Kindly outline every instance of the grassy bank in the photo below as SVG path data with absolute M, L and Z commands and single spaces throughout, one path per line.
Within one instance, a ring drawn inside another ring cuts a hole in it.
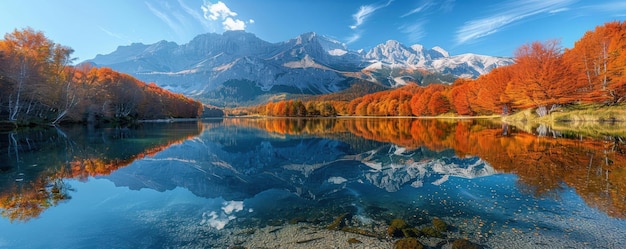
M 570 105 L 560 108 L 546 116 L 540 117 L 535 113 L 535 109 L 531 109 L 523 110 L 511 115 L 503 117 L 502 121 L 515 126 L 527 132 L 531 132 L 540 125 L 546 125 L 557 131 L 564 133 L 572 133 L 591 136 L 626 136 L 626 104 L 611 106 L 607 106 L 595 104 L 578 104 L 574 105 Z

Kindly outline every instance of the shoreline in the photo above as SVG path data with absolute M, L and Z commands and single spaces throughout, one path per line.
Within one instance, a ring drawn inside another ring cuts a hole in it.
M 514 126 L 528 133 L 535 133 L 538 127 L 547 127 L 553 131 L 572 134 L 579 134 L 593 137 L 606 136 L 617 136 L 626 137 L 626 104 L 622 104 L 613 106 L 606 106 L 594 104 L 575 104 L 561 107 L 546 116 L 540 117 L 534 112 L 535 108 L 521 110 L 512 114 L 504 115 L 459 116 L 449 113 L 436 116 L 372 116 L 342 115 L 330 117 L 313 116 L 297 117 L 291 117 L 258 115 L 224 116 L 224 118 L 261 118 L 284 119 L 324 119 L 328 118 L 345 119 L 429 119 L 452 120 L 491 120 Z
M 189 122 L 202 120 L 202 118 L 170 118 L 166 119 L 157 119 L 141 120 L 137 120 L 137 123 L 165 123 L 184 122 Z
M 534 109 L 526 109 L 507 116 L 502 117 L 501 122 L 512 125 L 532 134 L 539 127 L 547 127 L 551 130 L 559 132 L 584 135 L 593 137 L 604 136 L 626 136 L 626 105 L 622 105 L 597 108 L 597 106 L 589 105 L 577 105 L 562 107 L 551 113 L 540 118 L 534 111 Z
M 369 119 L 458 119 L 462 120 L 483 119 L 498 119 L 503 117 L 500 115 L 492 115 L 470 116 L 452 116 L 448 115 L 436 116 L 370 116 L 348 115 L 342 115 L 325 117 L 323 116 L 301 116 L 303 117 L 295 116 L 279 116 L 257 115 L 244 115 L 240 116 L 225 116 L 222 118 L 266 118 L 289 119 L 339 119 L 343 118 L 348 119 L 354 119 L 358 118 Z
M 452 249 L 454 240 L 466 240 L 471 242 L 476 246 L 490 248 L 552 248 L 556 247 L 565 248 L 605 247 L 612 248 L 625 242 L 623 239 L 619 239 L 619 232 L 599 229 L 598 223 L 580 219 L 574 221 L 566 220 L 554 220 L 549 223 L 549 227 L 560 228 L 579 226 L 578 232 L 584 232 L 590 236 L 583 238 L 569 238 L 565 231 L 538 227 L 527 229 L 514 226 L 499 226 L 479 218 L 471 220 L 459 218 L 445 218 L 451 225 L 450 229 L 444 232 L 442 237 L 417 236 L 413 237 L 370 236 L 341 230 L 333 230 L 326 227 L 303 222 L 260 227 L 228 227 L 221 230 L 209 228 L 208 232 L 217 234 L 218 238 L 214 245 L 225 248 L 368 248 L 395 248 L 396 244 L 405 238 L 414 238 L 427 248 Z M 379 224 L 379 233 L 385 233 L 387 226 Z

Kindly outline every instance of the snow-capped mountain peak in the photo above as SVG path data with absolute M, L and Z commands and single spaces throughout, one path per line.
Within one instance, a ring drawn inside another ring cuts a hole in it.
M 442 48 L 438 46 L 436 46 L 431 49 L 431 50 L 435 51 L 439 53 L 444 57 L 448 57 L 450 56 L 448 52 Z
M 396 79 L 413 78 L 420 72 L 430 72 L 440 74 L 449 74 L 451 78 L 458 77 L 476 77 L 498 66 L 507 65 L 513 62 L 510 58 L 506 58 L 469 54 L 452 56 L 445 50 L 439 47 L 428 49 L 418 43 L 408 47 L 395 40 L 389 40 L 372 48 L 368 51 L 348 49 L 345 44 L 329 37 L 312 32 L 302 34 L 284 42 L 272 43 L 262 40 L 255 35 L 244 31 L 229 31 L 222 34 L 211 33 L 199 35 L 186 44 L 179 45 L 175 43 L 163 41 L 147 45 L 136 43 L 126 46 L 121 46 L 115 51 L 107 55 L 99 55 L 87 62 L 100 66 L 106 66 L 134 76 L 143 81 L 152 82 L 167 89 L 203 99 L 217 99 L 208 103 L 221 106 L 226 99 L 232 103 L 253 101 L 264 94 L 282 93 L 315 94 L 335 92 L 347 88 L 355 80 L 367 80 L 385 84 L 390 87 L 404 85 Z
M 365 54 L 365 58 L 374 61 L 372 62 L 379 61 L 389 64 L 395 67 L 411 65 L 414 65 L 418 63 L 420 59 L 424 59 L 421 53 L 417 53 L 413 48 L 406 47 L 399 42 L 395 40 L 388 40 L 387 42 L 378 45 Z

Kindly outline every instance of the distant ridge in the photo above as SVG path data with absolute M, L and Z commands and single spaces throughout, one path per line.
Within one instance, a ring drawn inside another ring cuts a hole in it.
M 356 80 L 365 80 L 389 87 L 403 86 L 409 81 L 424 85 L 432 83 L 450 83 L 457 77 L 474 78 L 500 66 L 512 64 L 513 60 L 509 58 L 472 54 L 452 55 L 442 48 L 434 47 L 429 50 L 418 44 L 406 46 L 393 39 L 378 45 L 368 51 L 347 49 L 346 45 L 328 37 L 311 32 L 302 34 L 285 42 L 273 43 L 262 40 L 253 34 L 242 31 L 229 31 L 222 34 L 211 33 L 199 35 L 186 44 L 179 45 L 173 42 L 162 41 L 149 45 L 138 43 L 118 47 L 113 53 L 98 56 L 85 62 L 99 66 L 106 66 L 132 75 L 146 82 L 154 82 L 161 87 L 190 96 L 216 106 L 242 105 L 263 102 L 271 95 L 282 94 L 323 94 L 336 92 L 347 88 Z

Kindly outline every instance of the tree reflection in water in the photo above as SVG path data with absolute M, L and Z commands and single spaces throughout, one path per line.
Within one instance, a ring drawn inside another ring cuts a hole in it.
M 107 175 L 137 159 L 155 154 L 172 145 L 199 135 L 203 129 L 232 126 L 257 128 L 278 136 L 294 135 L 327 138 L 347 143 L 356 151 L 371 150 L 381 143 L 391 143 L 396 151 L 423 148 L 433 151 L 442 151 L 452 149 L 459 158 L 477 156 L 489 163 L 498 173 L 509 173 L 517 175 L 519 189 L 538 196 L 558 196 L 564 185 L 575 189 L 588 205 L 596 208 L 615 218 L 626 218 L 626 161 L 624 138 L 615 137 L 588 138 L 584 137 L 569 138 L 556 136 L 556 132 L 548 132 L 550 137 L 526 133 L 508 125 L 480 120 L 391 119 L 381 118 L 358 119 L 354 118 L 301 119 L 256 118 L 226 119 L 222 122 L 210 123 L 163 124 L 153 129 L 66 129 L 59 131 L 54 129 L 6 133 L 5 139 L 0 141 L 5 164 L 0 175 L 0 207 L 3 216 L 12 221 L 25 221 L 38 216 L 46 209 L 69 199 L 72 188 L 65 183 L 64 179 L 76 179 L 84 181 L 90 177 Z M 232 135 L 230 141 L 220 141 L 224 145 L 238 142 Z
M 342 118 L 338 119 L 233 119 L 226 122 L 232 125 L 241 125 L 255 127 L 278 134 L 308 134 L 312 136 L 334 137 L 350 143 L 347 133 L 375 141 L 391 143 L 411 149 L 423 147 L 436 151 L 451 149 L 460 157 L 477 156 L 491 164 L 498 172 L 517 174 L 520 188 L 537 196 L 548 195 L 558 195 L 559 190 L 565 185 L 575 189 L 588 205 L 600 209 L 611 217 L 626 218 L 626 173 L 626 145 L 621 137 L 607 137 L 593 138 L 577 136 L 573 138 L 559 137 L 560 133 L 542 129 L 544 136 L 519 131 L 515 127 L 495 122 L 475 120 L 456 120 L 376 118 L 363 119 Z
M 26 130 L 9 132 L 1 144 L 4 152 L 0 159 L 5 162 L 0 175 L 0 214 L 11 221 L 26 221 L 40 216 L 43 211 L 71 198 L 70 193 L 74 189 L 66 183 L 65 179 L 77 179 L 85 182 L 90 177 L 107 175 L 119 168 L 124 167 L 137 159 L 156 154 L 174 144 L 180 143 L 201 133 L 203 126 L 199 123 L 177 123 L 162 125 L 147 125 L 152 129 L 130 129 L 126 128 L 88 129 L 81 127 L 62 128 L 56 127 L 45 129 Z M 176 132 L 167 132 L 172 129 Z

